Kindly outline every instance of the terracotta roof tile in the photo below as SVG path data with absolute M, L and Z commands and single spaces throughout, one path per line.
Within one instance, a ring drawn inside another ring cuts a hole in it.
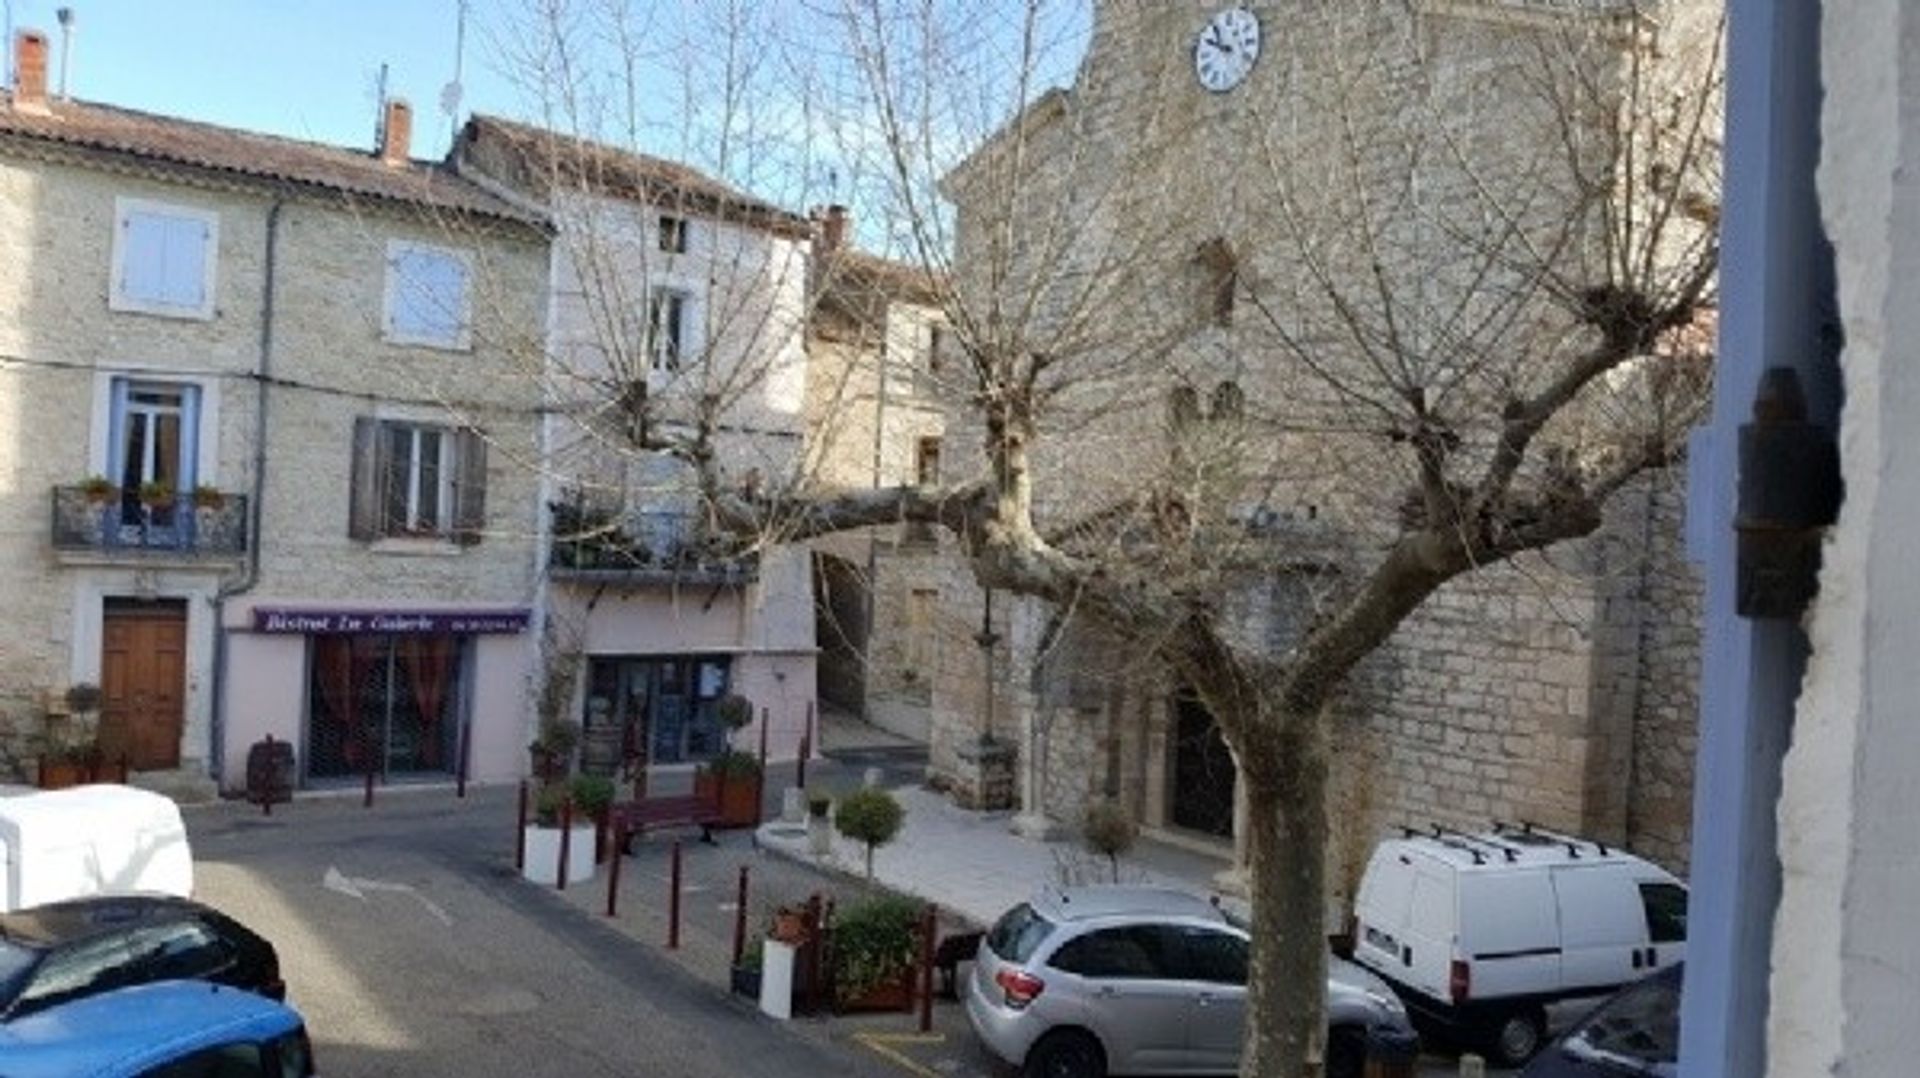
M 759 227 L 794 238 L 807 238 L 813 233 L 811 220 L 743 191 L 683 163 L 628 150 L 491 115 L 474 114 L 461 135 L 462 144 L 488 143 L 511 154 L 518 161 L 521 185 L 537 184 L 556 176 L 611 197 L 633 198 L 652 204 L 680 205 L 690 212 Z
M 15 110 L 9 94 L 0 108 L 0 139 L 128 157 L 148 165 L 252 181 L 287 183 L 349 196 L 413 204 L 544 227 L 543 220 L 435 163 L 414 161 L 403 167 L 385 165 L 375 153 L 279 137 L 95 103 L 50 101 L 48 115 Z

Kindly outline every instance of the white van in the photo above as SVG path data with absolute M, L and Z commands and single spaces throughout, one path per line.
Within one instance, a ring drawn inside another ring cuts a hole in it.
M 176 803 L 163 795 L 126 786 L 102 784 L 0 797 L 0 913 L 97 894 L 158 893 L 190 898 L 193 886 L 193 861 L 185 827 Z
M 1606 992 L 1685 958 L 1687 890 L 1679 879 L 1645 860 L 1606 845 L 1525 825 L 1476 835 L 1437 829 L 1383 842 L 1373 851 L 1355 904 L 1354 959 L 1391 982 L 1416 1017 L 1483 1044 L 1501 1062 L 1513 1066 L 1539 1049 L 1545 1034 L 1544 1005 L 1557 1000 Z

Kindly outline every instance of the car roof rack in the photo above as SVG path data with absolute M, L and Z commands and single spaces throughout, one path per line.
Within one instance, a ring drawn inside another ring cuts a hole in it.
M 1579 859 L 1581 855 L 1579 849 L 1581 845 L 1591 845 L 1601 857 L 1608 857 L 1614 852 L 1604 843 L 1597 840 L 1585 839 L 1549 829 L 1529 820 L 1522 819 L 1517 826 L 1495 819 L 1493 823 L 1496 832 L 1516 833 L 1521 836 L 1534 837 L 1565 846 L 1570 858 Z
M 1433 838 L 1451 837 L 1478 847 L 1488 848 L 1503 856 L 1506 863 L 1514 863 L 1518 860 L 1519 848 L 1490 836 L 1472 834 L 1445 826 L 1434 821 L 1431 825 Z

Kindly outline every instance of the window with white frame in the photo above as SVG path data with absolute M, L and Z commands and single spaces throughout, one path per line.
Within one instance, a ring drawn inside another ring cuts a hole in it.
M 212 212 L 136 199 L 117 199 L 109 301 L 111 309 L 176 317 L 204 319 L 212 317 L 215 261 L 218 233 L 218 215 Z
M 355 423 L 349 532 L 355 538 L 366 540 L 400 537 L 450 538 L 462 542 L 477 542 L 484 520 L 486 457 L 485 443 L 478 432 L 423 422 L 362 417 Z
M 179 498 L 192 492 L 197 483 L 199 386 L 181 383 L 117 377 L 112 380 L 109 421 L 108 476 L 119 492 L 123 523 L 169 522 Z
M 470 265 L 465 253 L 428 246 L 396 241 L 389 243 L 387 261 L 385 336 L 390 343 L 465 350 L 469 345 L 470 307 Z
M 674 371 L 679 369 L 691 349 L 690 313 L 691 303 L 688 293 L 670 288 L 655 288 L 649 297 L 648 314 L 648 338 L 652 369 L 659 371 Z

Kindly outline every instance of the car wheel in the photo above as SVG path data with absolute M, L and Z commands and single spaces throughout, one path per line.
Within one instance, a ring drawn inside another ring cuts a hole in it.
M 1106 1070 L 1103 1050 L 1095 1039 L 1084 1032 L 1062 1030 L 1047 1034 L 1028 1053 L 1023 1070 L 1023 1078 L 1104 1078 Z
M 1330 1030 L 1325 1057 L 1324 1070 L 1326 1078 L 1362 1078 L 1366 1052 L 1366 1038 L 1363 1031 L 1354 1027 L 1341 1026 Z
M 1490 1048 L 1493 1061 L 1502 1066 L 1517 1067 L 1539 1051 L 1544 1040 L 1544 1014 L 1537 1007 L 1510 1012 L 1493 1025 Z

